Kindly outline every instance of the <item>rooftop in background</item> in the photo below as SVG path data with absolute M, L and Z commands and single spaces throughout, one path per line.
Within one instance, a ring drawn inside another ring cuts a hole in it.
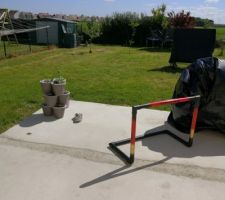
M 69 23 L 77 23 L 74 21 L 65 19 L 57 18 L 47 17 L 43 17 L 45 18 L 40 18 L 37 20 L 46 20 L 55 21 L 59 21 Z
M 105 17 L 93 16 L 89 16 L 79 15 L 81 16 L 74 14 L 73 16 L 72 14 L 68 15 L 64 14 L 51 14 L 47 12 L 43 12 L 37 13 L 27 12 L 15 10 L 9 10 L 10 17 L 13 19 L 25 19 L 23 20 L 29 19 L 27 20 L 35 19 L 48 18 L 50 19 L 61 20 L 65 22 L 74 21 L 76 22 L 84 20 L 91 21 L 98 21 L 104 18 Z M 0 8 L 0 16 L 1 18 L 1 14 L 7 9 L 5 8 Z

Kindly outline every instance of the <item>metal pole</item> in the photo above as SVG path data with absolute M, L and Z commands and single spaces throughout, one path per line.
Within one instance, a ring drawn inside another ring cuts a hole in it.
M 6 47 L 5 42 L 3 39 L 4 52 L 6 58 L 7 56 Z
M 200 98 L 200 96 L 198 95 L 190 97 L 185 97 L 173 99 L 158 101 L 145 104 L 134 106 L 136 109 L 137 110 L 144 109 L 142 108 L 156 107 L 169 104 L 175 104 L 188 102 L 196 98 Z
M 49 49 L 49 42 L 48 29 L 46 27 L 46 33 L 47 45 Z
M 136 136 L 136 123 L 137 113 L 137 109 L 133 107 L 132 110 L 132 117 L 131 132 L 131 136 L 130 151 L 130 163 L 131 165 L 134 161 L 135 148 Z
M 190 130 L 189 141 L 189 146 L 192 146 L 193 142 L 193 140 L 195 132 L 197 120 L 199 108 L 200 100 L 198 97 L 195 101 L 195 103 L 193 113 L 192 121 Z
M 186 141 L 185 143 L 186 145 L 191 146 L 192 146 L 196 125 L 198 113 L 198 110 L 200 102 L 200 95 L 195 95 L 197 96 L 179 98 L 166 100 L 159 101 L 145 104 L 134 106 L 132 108 L 132 116 L 131 131 L 130 150 L 130 163 L 131 165 L 134 161 L 135 150 L 136 134 L 136 127 L 137 111 L 144 108 L 155 107 L 156 107 L 169 104 L 176 104 L 180 103 L 189 102 L 193 100 L 195 101 L 195 107 L 194 105 L 193 115 L 189 139 L 188 144 Z
M 32 52 L 31 45 L 31 40 L 29 32 L 28 35 L 29 39 L 28 37 L 29 43 L 29 48 L 30 54 Z

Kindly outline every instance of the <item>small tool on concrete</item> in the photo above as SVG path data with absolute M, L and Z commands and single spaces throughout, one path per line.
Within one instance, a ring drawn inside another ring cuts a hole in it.
M 73 122 L 74 123 L 78 123 L 82 121 L 82 117 L 83 117 L 82 113 L 76 113 L 73 119 L 72 118 Z

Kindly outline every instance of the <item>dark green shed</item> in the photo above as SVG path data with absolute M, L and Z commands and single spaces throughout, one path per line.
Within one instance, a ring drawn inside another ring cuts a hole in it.
M 76 22 L 62 19 L 54 18 L 41 18 L 36 20 L 36 27 L 50 26 L 47 30 L 38 30 L 36 33 L 36 43 L 39 44 L 45 44 L 47 43 L 61 47 L 68 48 L 72 48 L 77 46 L 77 41 L 76 26 Z

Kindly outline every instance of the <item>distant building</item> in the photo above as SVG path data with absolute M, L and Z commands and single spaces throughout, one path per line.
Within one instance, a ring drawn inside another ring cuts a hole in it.
M 54 18 L 59 19 L 67 19 L 67 16 L 63 14 L 54 14 L 50 17 Z
M 68 15 L 67 18 L 68 20 L 75 21 L 79 21 L 80 19 L 81 18 L 77 15 Z
M 9 13 L 11 18 L 14 19 L 21 19 L 28 20 L 35 19 L 35 15 L 34 17 L 33 13 L 29 12 L 22 12 L 14 10 L 10 10 L 10 11 Z
M 37 18 L 47 18 L 52 16 L 48 13 L 38 13 L 37 16 Z

